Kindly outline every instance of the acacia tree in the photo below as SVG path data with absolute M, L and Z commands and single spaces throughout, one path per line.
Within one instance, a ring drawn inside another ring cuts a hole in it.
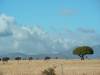
M 94 52 L 92 48 L 87 46 L 80 46 L 82 47 L 78 47 L 73 50 L 73 54 L 76 55 L 77 55 L 82 59 L 80 60 L 84 60 L 84 57 L 85 55 L 94 54 Z

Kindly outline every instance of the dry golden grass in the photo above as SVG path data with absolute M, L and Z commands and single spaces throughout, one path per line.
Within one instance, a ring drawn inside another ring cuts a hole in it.
M 8 63 L 4 64 L 1 62 L 0 63 L 0 75 L 41 75 L 41 73 L 44 69 L 52 67 L 56 67 L 55 70 L 57 75 L 100 75 L 100 60 L 87 60 L 83 61 L 77 60 L 59 60 L 61 59 L 57 60 L 52 60 L 54 59 L 46 61 L 42 60 L 36 60 L 30 61 L 26 60 L 22 60 L 18 62 L 19 61 L 9 61 Z

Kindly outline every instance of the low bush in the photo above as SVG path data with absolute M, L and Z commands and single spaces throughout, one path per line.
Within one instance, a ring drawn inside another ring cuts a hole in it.
M 44 69 L 46 70 L 42 71 L 42 75 L 56 75 L 55 70 L 54 68 L 47 68 L 49 69 Z

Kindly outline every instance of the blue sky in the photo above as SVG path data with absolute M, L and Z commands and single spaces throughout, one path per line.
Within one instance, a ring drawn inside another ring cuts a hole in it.
M 51 29 L 52 27 L 57 29 L 59 32 L 61 28 L 63 30 L 65 28 L 76 29 L 81 27 L 86 28 L 94 29 L 100 32 L 99 26 L 100 24 L 100 13 L 99 15 L 100 11 L 100 1 L 98 0 L 0 0 L 0 12 L 3 13 L 8 14 L 6 15 L 14 16 L 19 24 L 32 25 L 39 25 L 46 29 L 47 30 L 51 31 Z
M 98 0 L 0 0 L 0 51 L 5 50 L 3 51 L 13 52 L 18 51 L 16 52 L 31 53 L 35 54 L 44 53 L 59 53 L 63 51 L 69 50 L 74 47 L 82 45 L 87 45 L 91 46 L 100 45 L 100 8 L 100 1 Z

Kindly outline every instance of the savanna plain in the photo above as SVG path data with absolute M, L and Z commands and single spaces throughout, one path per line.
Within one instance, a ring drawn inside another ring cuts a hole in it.
M 85 61 L 77 60 L 72 60 L 56 59 L 52 59 L 48 60 L 30 60 L 32 61 L 26 60 L 21 60 L 19 61 L 11 60 L 4 64 L 2 63 L 4 62 L 0 62 L 0 75 L 42 75 L 42 71 L 43 71 L 48 68 L 54 68 L 55 70 L 55 74 L 58 75 L 100 75 L 100 60 L 92 60 L 94 59 L 88 60 L 83 60 Z

